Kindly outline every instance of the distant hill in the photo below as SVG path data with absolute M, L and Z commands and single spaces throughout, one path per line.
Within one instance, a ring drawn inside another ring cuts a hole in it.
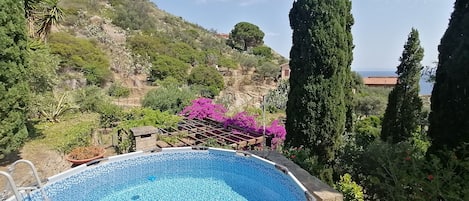
M 57 38 L 65 37 L 59 34 L 67 33 L 73 37 L 89 40 L 102 51 L 109 62 L 107 67 L 110 71 L 95 69 L 85 70 L 84 76 L 82 68 L 77 72 L 73 64 L 61 63 L 61 69 L 69 69 L 60 71 L 62 79 L 68 84 L 75 83 L 70 88 L 75 88 L 84 85 L 83 76 L 89 82 L 91 78 L 86 73 L 96 73 L 98 82 L 103 82 L 101 86 L 106 87 L 112 83 L 119 82 L 133 90 L 129 100 L 120 100 L 123 104 L 138 105 L 142 96 L 149 90 L 155 87 L 150 75 L 155 69 L 164 64 L 168 64 L 166 71 L 173 77 L 173 71 L 188 68 L 185 75 L 178 79 L 183 82 L 192 69 L 201 66 L 216 67 L 224 77 L 226 87 L 218 97 L 228 99 L 237 106 L 250 102 L 257 102 L 248 99 L 255 99 L 265 94 L 268 89 L 273 87 L 278 76 L 276 72 L 265 72 L 272 69 L 259 68 L 268 62 L 278 67 L 288 60 L 272 50 L 272 57 L 257 55 L 253 51 L 241 52 L 228 46 L 226 35 L 209 30 L 159 9 L 156 5 L 148 0 L 105 0 L 95 1 L 73 0 L 61 0 L 59 5 L 66 13 L 64 20 L 54 30 L 49 43 L 51 46 L 62 47 L 64 42 Z M 66 55 L 64 48 L 56 48 L 54 54 Z

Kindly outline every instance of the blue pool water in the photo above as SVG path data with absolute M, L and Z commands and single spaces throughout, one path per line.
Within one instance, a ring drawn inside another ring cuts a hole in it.
M 190 150 L 186 151 L 153 153 L 105 163 L 95 166 L 88 167 L 82 171 L 49 184 L 44 187 L 49 200 L 71 201 L 79 200 L 88 201 L 95 200 L 107 201 L 124 200 L 128 201 L 173 200 L 225 200 L 242 201 L 246 200 L 261 201 L 287 200 L 291 201 L 300 200 L 306 200 L 303 190 L 291 177 L 276 169 L 274 165 L 252 156 L 248 157 L 238 155 L 233 152 L 215 150 L 203 151 L 195 151 Z M 40 192 L 34 192 L 25 200 L 43 200 Z

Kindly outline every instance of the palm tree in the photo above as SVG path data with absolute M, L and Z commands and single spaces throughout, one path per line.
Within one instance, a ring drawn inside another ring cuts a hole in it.
M 59 0 L 43 0 L 40 4 L 43 9 L 43 12 L 41 17 L 39 20 L 40 29 L 37 32 L 38 36 L 43 40 L 46 41 L 46 37 L 50 34 L 51 30 L 52 27 L 58 24 L 58 22 L 62 20 L 64 16 L 64 13 L 62 9 L 58 6 Z

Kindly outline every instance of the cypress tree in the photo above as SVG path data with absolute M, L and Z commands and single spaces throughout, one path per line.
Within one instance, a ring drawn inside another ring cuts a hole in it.
M 27 99 L 29 92 L 28 87 L 25 81 L 26 77 L 26 72 L 25 68 L 26 60 L 26 46 L 27 38 L 25 14 L 23 2 L 18 0 L 1 0 L 0 5 L 0 94 L 0 158 L 11 152 L 19 148 L 28 135 L 25 124 L 26 118 Z
M 293 43 L 290 54 L 290 61 L 291 75 L 289 80 L 291 88 L 288 98 L 286 113 L 287 117 L 286 125 L 287 133 L 286 141 L 287 145 L 297 147 L 302 145 L 312 150 L 318 157 L 319 163 L 331 163 L 340 144 L 340 136 L 345 133 L 346 113 L 346 103 L 345 99 L 348 87 L 350 67 L 353 47 L 351 33 L 351 27 L 353 23 L 351 12 L 351 2 L 347 0 L 296 0 L 289 14 L 291 27 L 293 31 Z
M 469 46 L 469 0 L 456 0 L 449 24 L 447 29 L 441 40 L 438 48 L 439 52 L 439 59 L 436 72 L 436 79 L 432 93 L 431 100 L 431 106 L 429 135 L 432 139 L 432 145 L 429 151 L 434 152 L 445 147 L 452 149 L 465 143 L 469 143 Z
M 398 82 L 388 96 L 388 104 L 383 118 L 381 136 L 382 139 L 394 143 L 405 141 L 418 131 L 419 119 L 422 108 L 422 102 L 419 96 L 419 88 L 420 72 L 423 67 L 421 63 L 424 55 L 424 51 L 420 44 L 419 35 L 418 31 L 416 29 L 412 29 L 404 46 L 404 50 L 400 59 L 400 63 L 397 67 Z

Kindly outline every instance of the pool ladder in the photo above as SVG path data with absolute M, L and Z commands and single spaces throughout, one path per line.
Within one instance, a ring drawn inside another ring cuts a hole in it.
M 8 172 L 2 171 L 0 171 L 0 175 L 6 176 L 9 186 L 13 192 L 15 197 L 17 201 L 22 201 L 23 197 L 20 191 L 24 191 L 28 190 L 30 191 L 39 189 L 41 192 L 44 201 L 49 201 L 49 200 L 42 188 L 43 186 L 38 174 L 37 170 L 32 162 L 28 160 L 21 159 L 16 161 L 8 167 Z M 37 188 L 36 186 L 18 187 L 15 182 L 12 176 L 10 175 L 12 174 L 14 170 L 16 165 L 20 163 L 24 163 L 28 165 L 31 169 L 34 177 L 35 177 L 37 184 Z

